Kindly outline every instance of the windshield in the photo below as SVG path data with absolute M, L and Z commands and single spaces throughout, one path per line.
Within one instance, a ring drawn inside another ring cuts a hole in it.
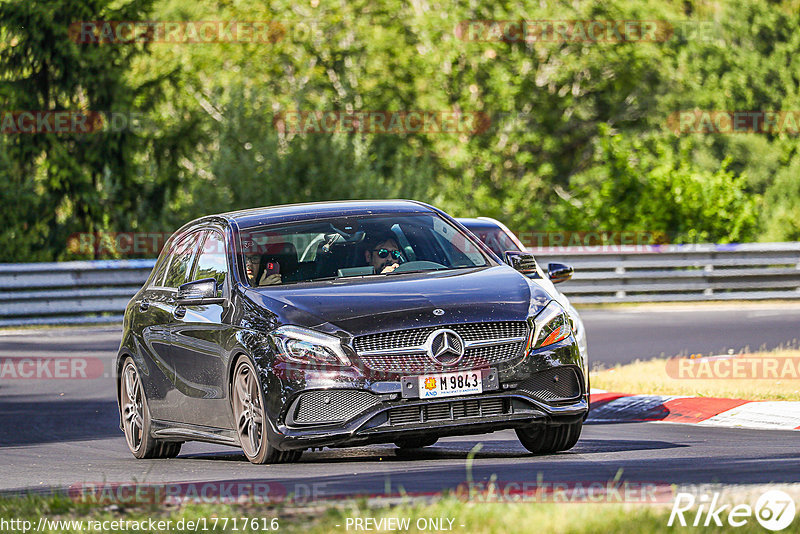
M 422 214 L 414 213 L 326 219 L 297 223 L 250 228 L 240 233 L 239 254 L 250 284 L 257 287 L 359 276 L 384 276 L 413 272 L 485 267 L 490 261 L 470 238 L 447 221 L 435 214 Z

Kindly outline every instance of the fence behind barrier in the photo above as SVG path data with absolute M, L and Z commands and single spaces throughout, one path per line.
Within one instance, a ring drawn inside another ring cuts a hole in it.
M 546 268 L 549 261 L 571 264 L 576 269 L 573 279 L 558 286 L 575 303 L 646 302 L 718 300 L 800 299 L 800 242 L 721 245 L 705 244 L 656 246 L 636 249 L 590 250 L 583 248 L 550 248 L 534 252 L 540 265 Z M 0 326 L 35 324 L 60 324 L 102 322 L 120 322 L 125 305 L 147 278 L 155 260 L 104 260 L 55 263 L 0 264 Z

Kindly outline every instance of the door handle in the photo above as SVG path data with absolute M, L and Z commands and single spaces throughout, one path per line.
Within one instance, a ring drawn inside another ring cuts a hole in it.
M 148 310 L 150 305 L 149 301 L 145 299 L 143 299 L 143 300 L 139 302 L 139 310 L 143 312 Z

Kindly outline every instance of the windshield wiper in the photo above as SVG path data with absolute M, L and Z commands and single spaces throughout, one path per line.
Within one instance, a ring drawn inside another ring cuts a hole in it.
M 407 270 L 398 272 L 397 270 L 387 273 L 380 273 L 378 274 L 391 275 L 403 274 L 418 273 L 432 271 L 448 270 L 452 268 L 445 267 L 440 268 L 427 268 L 423 269 Z

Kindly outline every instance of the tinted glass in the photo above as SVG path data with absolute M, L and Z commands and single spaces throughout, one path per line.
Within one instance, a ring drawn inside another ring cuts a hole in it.
M 168 251 L 165 248 L 160 255 L 159 262 L 156 266 L 157 271 L 153 277 L 152 281 L 150 285 L 153 286 L 161 286 L 166 272 L 167 267 L 170 259 Z
M 437 214 L 406 214 L 376 215 L 343 219 L 324 219 L 287 225 L 258 227 L 245 230 L 240 235 L 237 252 L 251 285 L 263 286 L 357 276 L 388 274 L 386 267 L 392 264 L 398 275 L 406 272 L 433 271 L 487 266 L 489 261 L 471 238 Z
M 165 280 L 163 285 L 167 287 L 172 287 L 176 288 L 186 281 L 192 258 L 194 257 L 195 247 L 197 242 L 198 232 L 181 239 L 175 247 L 171 257 Z
M 516 244 L 508 234 L 498 227 L 488 227 L 484 226 L 478 227 L 467 225 L 467 228 L 471 231 L 482 241 L 496 254 L 501 258 L 504 258 L 504 251 L 519 251 L 520 247 Z
M 223 237 L 218 232 L 210 232 L 204 242 L 198 257 L 197 264 L 193 280 L 199 280 L 209 278 L 213 278 L 217 281 L 220 291 L 227 274 L 227 262 Z

